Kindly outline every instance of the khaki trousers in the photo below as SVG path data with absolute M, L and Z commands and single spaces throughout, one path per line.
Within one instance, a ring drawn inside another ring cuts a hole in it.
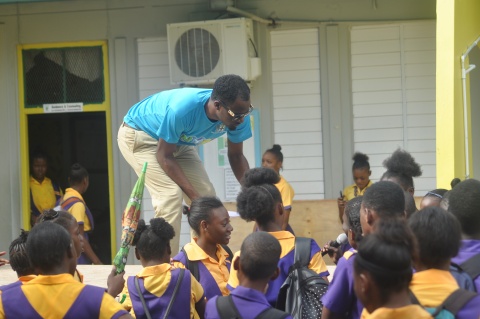
M 145 184 L 152 198 L 152 204 L 156 214 L 155 217 L 162 217 L 175 229 L 175 238 L 170 242 L 173 256 L 179 251 L 179 247 L 181 220 L 183 209 L 182 202 L 183 198 L 190 205 L 190 199 L 185 195 L 181 189 L 164 171 L 159 164 L 156 157 L 156 150 L 158 141 L 151 137 L 143 131 L 133 129 L 122 124 L 118 132 L 117 141 L 120 150 L 125 159 L 134 170 L 138 176 L 141 172 L 144 163 L 148 161 L 148 165 L 145 178 Z M 205 169 L 195 147 L 182 145 L 177 147 L 174 157 L 189 181 L 201 196 L 215 196 L 215 191 L 213 186 L 209 179 Z

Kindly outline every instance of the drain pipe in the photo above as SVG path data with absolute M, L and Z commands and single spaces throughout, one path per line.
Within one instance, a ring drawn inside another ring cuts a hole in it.
M 275 20 L 271 19 L 272 20 L 265 19 L 258 16 L 232 6 L 227 6 L 226 9 L 226 11 L 240 15 L 251 19 L 258 22 L 269 25 L 275 25 Z
M 465 179 L 469 179 L 470 175 L 469 158 L 469 138 L 467 106 L 467 89 L 466 78 L 467 74 L 477 67 L 471 63 L 467 69 L 465 67 L 465 60 L 472 49 L 477 46 L 480 41 L 480 36 L 470 45 L 465 53 L 461 56 L 462 74 L 462 89 L 463 103 L 464 121 L 465 153 Z

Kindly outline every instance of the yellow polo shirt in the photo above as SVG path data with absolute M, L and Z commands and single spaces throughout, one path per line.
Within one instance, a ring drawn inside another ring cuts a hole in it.
M 367 189 L 374 183 L 370 180 L 366 187 L 364 189 L 360 190 L 355 184 L 345 187 L 343 191 L 344 199 L 344 200 L 348 201 L 354 198 L 359 196 L 363 196 L 366 190 Z
M 430 269 L 414 273 L 410 285 L 410 289 L 414 294 L 422 306 L 427 307 L 437 307 L 452 293 L 459 288 L 458 283 L 448 270 L 447 271 L 436 269 Z
M 34 203 L 39 212 L 41 213 L 45 210 L 51 209 L 55 207 L 56 201 L 56 196 L 62 196 L 61 192 L 56 192 L 53 187 L 52 181 L 46 176 L 41 183 L 31 176 L 30 181 L 30 188 Z
M 216 282 L 223 296 L 226 296 L 230 294 L 230 292 L 227 287 L 227 283 L 229 278 L 229 271 L 226 265 L 231 262 L 227 260 L 229 255 L 221 246 L 217 244 L 217 249 L 216 253 L 218 261 L 211 257 L 200 248 L 196 242 L 196 239 L 193 239 L 192 242 L 185 245 L 184 248 L 187 254 L 190 261 L 201 261 L 212 275 Z M 180 262 L 175 261 L 174 264 L 175 267 L 184 268 L 186 267 Z M 229 269 L 232 270 L 233 266 Z
M 396 308 L 388 308 L 382 307 L 377 309 L 372 313 L 370 314 L 364 309 L 361 316 L 361 319 L 422 319 L 432 319 L 432 316 L 425 310 L 421 306 L 417 305 L 409 305 L 404 307 Z
M 91 225 L 86 212 L 84 203 L 78 202 L 74 204 L 68 209 L 68 212 L 72 214 L 76 219 L 78 223 L 79 224 L 83 224 L 84 226 L 84 232 L 86 232 L 91 230 Z M 79 198 L 83 201 L 83 198 L 79 192 L 78 192 L 72 188 L 67 188 L 65 191 L 65 196 L 64 194 L 63 201 L 64 201 L 71 197 L 75 197 Z
M 63 318 L 75 301 L 85 285 L 77 281 L 69 274 L 61 274 L 57 275 L 47 276 L 40 275 L 21 286 L 23 292 L 31 305 L 42 318 Z M 124 311 L 121 305 L 114 300 L 110 295 L 104 293 L 100 308 L 100 312 L 99 319 L 109 319 L 116 314 Z M 5 315 L 0 294 L 0 318 L 5 318 Z

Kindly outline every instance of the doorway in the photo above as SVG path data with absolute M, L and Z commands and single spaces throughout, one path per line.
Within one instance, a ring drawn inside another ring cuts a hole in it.
M 95 228 L 89 236 L 92 247 L 103 263 L 107 264 L 111 263 L 110 202 L 108 158 L 108 146 L 106 120 L 106 111 L 96 112 L 39 114 L 27 114 L 28 136 L 28 149 L 30 154 L 36 151 L 41 151 L 49 156 L 47 176 L 58 183 L 63 191 L 68 187 L 68 176 L 71 165 L 79 162 L 89 172 L 89 188 L 83 196 L 85 201 L 92 213 L 95 223 Z

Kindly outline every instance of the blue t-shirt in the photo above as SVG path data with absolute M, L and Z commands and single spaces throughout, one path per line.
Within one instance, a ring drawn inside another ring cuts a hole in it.
M 252 136 L 250 121 L 250 116 L 245 117 L 244 122 L 239 125 L 235 130 L 230 130 L 220 121 L 210 120 L 207 116 L 205 110 L 205 106 L 211 95 L 212 89 L 184 88 L 163 91 L 148 97 L 132 106 L 124 118 L 124 122 L 133 128 L 141 130 L 157 140 L 161 138 L 168 143 L 183 145 L 196 145 L 206 143 L 227 133 L 228 139 L 234 143 L 240 143 Z

